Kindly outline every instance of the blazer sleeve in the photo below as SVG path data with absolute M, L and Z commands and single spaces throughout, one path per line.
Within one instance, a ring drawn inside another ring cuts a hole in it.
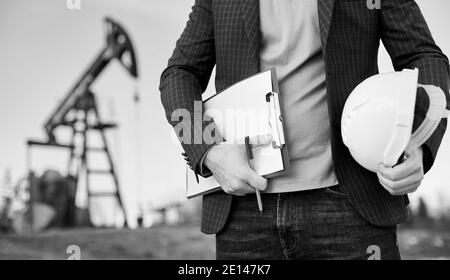
M 413 0 L 390 0 L 388 1 L 381 1 L 382 4 L 380 12 L 380 36 L 391 58 L 396 71 L 417 68 L 419 69 L 419 83 L 424 84 L 431 84 L 439 87 L 446 93 L 447 101 L 447 109 L 449 106 L 449 63 L 448 59 L 434 41 L 430 31 L 417 3 Z M 423 145 L 424 155 L 424 170 L 426 174 L 431 168 L 435 159 L 447 126 L 447 120 L 443 119 L 435 132 L 427 142 Z M 418 127 L 423 120 L 428 109 L 429 101 L 425 94 L 419 90 L 416 105 L 416 115 L 414 121 L 414 129 Z
M 213 120 L 205 121 L 203 119 L 204 110 L 202 102 L 202 94 L 206 89 L 213 69 L 215 64 L 215 49 L 211 0 L 196 0 L 194 4 L 185 28 L 177 42 L 173 53 L 168 62 L 168 65 L 161 75 L 160 84 L 161 100 L 164 107 L 167 119 L 171 125 L 175 127 L 182 121 L 186 121 L 185 118 L 174 117 L 173 112 L 182 109 L 190 115 L 190 123 L 188 127 L 189 131 L 182 131 L 178 136 L 187 155 L 190 166 L 198 175 L 198 164 L 201 158 L 212 145 L 212 143 L 205 143 L 203 136 L 204 129 L 214 124 Z M 182 141 L 182 139 L 189 139 L 189 141 Z M 187 132 L 188 137 L 181 137 L 186 135 Z

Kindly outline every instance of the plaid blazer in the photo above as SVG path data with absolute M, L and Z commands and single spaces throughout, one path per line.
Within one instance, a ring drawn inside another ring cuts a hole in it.
M 381 9 L 369 9 L 365 0 L 318 0 L 318 7 L 322 47 L 326 68 L 327 96 L 332 134 L 332 154 L 337 178 L 355 209 L 369 222 L 378 226 L 392 226 L 406 221 L 409 217 L 407 196 L 392 196 L 379 184 L 376 174 L 369 172 L 355 162 L 341 140 L 340 122 L 344 104 L 348 96 L 357 85 L 368 77 L 378 73 L 377 56 L 381 40 L 389 53 L 396 70 L 418 67 L 420 71 L 419 83 L 433 84 L 448 92 L 449 69 L 448 60 L 435 43 L 418 6 L 413 0 L 397 0 L 381 1 Z M 194 114 L 193 100 L 202 100 L 202 94 L 207 87 L 212 70 L 216 66 L 215 84 L 217 92 L 259 71 L 260 37 L 259 4 L 258 0 L 196 0 L 186 26 L 162 75 L 160 84 L 161 98 L 169 122 L 174 126 L 179 122 L 171 120 L 171 114 L 175 109 L 184 108 Z M 219 232 L 226 222 L 233 198 L 222 191 L 203 196 L 202 224 L 201 229 L 204 233 L 211 234 Z M 446 120 L 443 120 L 437 130 L 424 146 L 424 168 L 426 173 L 432 166 L 446 128 Z M 202 156 L 209 148 L 209 144 L 182 144 L 193 169 L 197 172 L 197 165 Z M 419 115 L 415 121 L 415 127 L 423 118 L 423 113 L 427 110 L 428 100 L 419 93 L 416 111 Z M 193 126 L 191 132 L 203 129 L 199 126 Z

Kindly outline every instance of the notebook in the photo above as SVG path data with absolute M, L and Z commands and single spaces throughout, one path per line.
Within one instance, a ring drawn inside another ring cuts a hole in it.
M 283 123 L 278 86 L 275 69 L 269 69 L 241 81 L 204 101 L 205 115 L 212 117 L 219 132 L 228 143 L 243 144 L 246 136 L 253 137 L 272 134 L 273 142 L 264 146 L 253 149 L 254 157 L 254 168 L 257 173 L 266 178 L 271 178 L 285 174 L 288 170 L 288 155 L 285 141 Z M 189 199 L 219 190 L 220 186 L 213 176 L 207 178 L 199 177 L 198 183 L 194 172 L 187 171 L 186 178 L 186 194 Z

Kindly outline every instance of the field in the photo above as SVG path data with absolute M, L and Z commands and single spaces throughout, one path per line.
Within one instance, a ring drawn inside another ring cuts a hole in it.
M 214 238 L 200 233 L 197 226 L 180 226 L 174 227 L 162 226 L 153 228 L 133 230 L 125 229 L 116 230 L 106 229 L 85 229 L 49 231 L 32 236 L 0 235 L 0 259 L 67 259 L 69 255 L 65 252 L 69 245 L 76 245 L 80 247 L 82 259 L 214 259 Z M 450 232 L 435 232 L 431 233 L 423 230 L 401 230 L 399 236 L 399 244 L 404 259 L 450 259 Z

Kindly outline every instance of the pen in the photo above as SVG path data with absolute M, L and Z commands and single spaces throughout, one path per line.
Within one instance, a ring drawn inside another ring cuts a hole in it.
M 245 139 L 245 145 L 247 157 L 249 164 L 251 169 L 254 170 L 253 159 L 253 154 L 251 145 L 249 139 L 248 135 Z M 261 214 L 263 213 L 263 209 L 260 191 L 259 190 L 255 188 L 258 206 L 259 210 Z

